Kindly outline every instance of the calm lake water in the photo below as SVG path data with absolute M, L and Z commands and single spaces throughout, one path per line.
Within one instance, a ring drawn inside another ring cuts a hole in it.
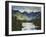
M 32 22 L 30 23 L 22 23 L 23 29 L 22 27 L 22 31 L 27 30 L 37 30 L 35 29 L 36 27 Z M 37 27 L 38 27 L 38 26 L 37 25 Z

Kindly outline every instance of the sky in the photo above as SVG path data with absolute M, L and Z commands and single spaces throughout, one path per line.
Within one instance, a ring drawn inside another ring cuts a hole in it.
M 36 12 L 41 11 L 41 7 L 37 7 L 31 6 L 12 6 L 13 11 L 14 10 L 18 10 L 22 13 L 25 11 L 29 13 L 32 12 Z

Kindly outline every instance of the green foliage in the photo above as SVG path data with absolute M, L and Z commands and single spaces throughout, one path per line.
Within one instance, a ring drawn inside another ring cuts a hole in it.
M 35 26 L 39 26 L 39 27 L 35 29 L 41 29 L 41 16 L 38 20 L 36 17 L 36 19 L 32 21 L 35 25 Z
M 22 22 L 19 20 L 16 19 L 18 18 L 13 16 L 12 19 L 12 31 L 20 31 L 22 27 Z

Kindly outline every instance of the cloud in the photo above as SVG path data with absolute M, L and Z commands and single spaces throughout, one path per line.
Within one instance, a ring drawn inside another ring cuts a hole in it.
M 22 14 L 25 10 L 27 13 L 33 12 L 37 12 L 42 10 L 41 9 L 40 7 L 34 7 L 30 6 L 32 7 L 28 6 L 13 6 L 13 10 L 19 10 Z
M 22 13 L 25 11 L 23 10 L 18 10 Z

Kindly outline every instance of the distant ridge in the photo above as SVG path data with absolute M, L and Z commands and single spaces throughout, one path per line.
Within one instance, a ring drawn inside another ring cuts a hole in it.
M 14 14 L 18 13 L 27 15 L 28 17 L 35 16 L 40 16 L 41 14 L 41 12 L 31 12 L 29 13 L 25 11 L 23 13 L 18 10 L 12 10 L 13 15 Z

